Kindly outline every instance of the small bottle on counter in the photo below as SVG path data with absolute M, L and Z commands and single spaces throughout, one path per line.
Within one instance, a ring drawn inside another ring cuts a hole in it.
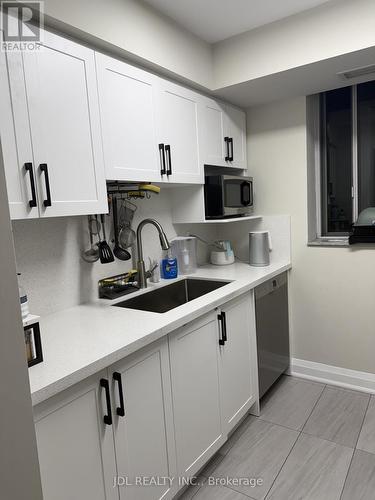
M 173 279 L 177 277 L 178 275 L 178 271 L 177 258 L 173 257 L 171 250 L 170 249 L 167 251 L 167 255 L 161 262 L 161 275 L 163 279 Z
M 29 309 L 28 298 L 26 292 L 21 284 L 20 283 L 18 284 L 19 290 L 19 295 L 21 311 L 22 319 L 26 319 L 29 314 Z M 18 276 L 21 276 L 21 273 L 17 273 Z

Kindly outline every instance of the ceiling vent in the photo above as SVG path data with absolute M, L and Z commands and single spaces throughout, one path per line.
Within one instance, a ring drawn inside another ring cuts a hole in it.
M 336 74 L 341 78 L 347 80 L 348 80 L 368 75 L 373 74 L 375 75 L 375 64 L 372 64 L 372 65 L 356 68 L 338 73 Z

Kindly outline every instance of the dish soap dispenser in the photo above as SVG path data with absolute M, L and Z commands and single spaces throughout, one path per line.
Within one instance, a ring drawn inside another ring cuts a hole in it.
M 161 274 L 163 279 L 172 279 L 176 278 L 178 274 L 178 270 L 177 259 L 173 257 L 171 249 L 170 248 L 167 252 L 167 256 L 161 260 Z

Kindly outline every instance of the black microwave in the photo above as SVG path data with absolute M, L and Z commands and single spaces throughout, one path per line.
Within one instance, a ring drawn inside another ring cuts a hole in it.
M 243 216 L 251 214 L 253 210 L 253 178 L 229 175 L 205 175 L 205 182 L 204 190 L 205 198 L 205 213 L 206 219 L 217 219 Z

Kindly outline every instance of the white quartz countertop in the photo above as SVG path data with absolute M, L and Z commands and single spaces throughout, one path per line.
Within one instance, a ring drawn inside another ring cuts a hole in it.
M 111 306 L 116 303 L 184 278 L 180 277 L 175 280 L 163 280 L 158 284 L 149 284 L 148 288 L 112 301 L 101 300 L 67 309 L 41 318 L 40 325 L 44 362 L 29 368 L 30 386 L 33 404 L 35 405 L 107 367 L 205 313 L 253 288 L 263 282 L 291 268 L 290 262 L 278 262 L 266 267 L 256 268 L 244 263 L 237 263 L 227 266 L 215 266 L 209 265 L 198 268 L 197 272 L 189 277 L 232 281 L 229 284 L 165 313 L 156 313 Z

